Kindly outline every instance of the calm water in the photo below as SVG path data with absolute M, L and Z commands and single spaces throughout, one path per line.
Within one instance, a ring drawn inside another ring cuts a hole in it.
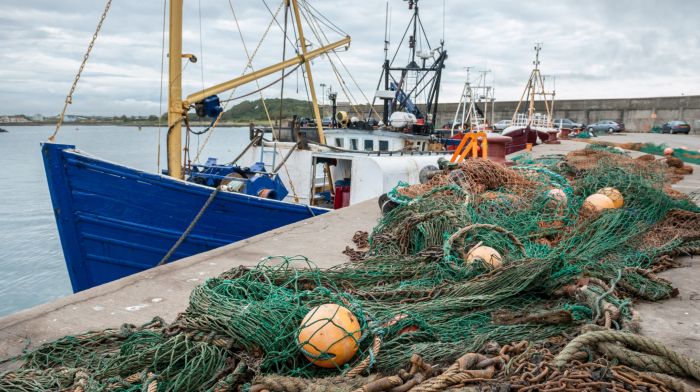
M 40 152 L 40 144 L 53 132 L 53 126 L 21 127 L 2 126 L 10 133 L 0 133 L 0 296 L 0 316 L 43 303 L 72 293 L 64 261 L 53 214 Z M 79 149 L 108 160 L 151 172 L 157 171 L 158 128 L 145 128 L 108 126 L 86 127 L 64 126 L 56 142 L 76 145 Z M 199 160 L 204 161 L 209 156 L 232 160 L 248 140 L 248 128 L 220 128 L 212 136 Z M 165 129 L 163 129 L 162 142 L 161 167 L 165 167 Z M 192 139 L 192 151 L 197 147 L 197 138 Z M 200 140 L 204 142 L 204 134 Z

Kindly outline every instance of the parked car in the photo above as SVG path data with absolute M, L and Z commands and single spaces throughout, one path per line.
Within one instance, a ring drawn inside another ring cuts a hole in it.
M 322 124 L 324 127 L 328 127 L 332 125 L 332 118 L 329 116 L 322 118 Z
M 584 128 L 584 124 L 581 123 L 577 123 L 569 119 L 564 118 L 562 119 L 555 119 L 553 122 L 553 126 L 558 129 L 564 128 L 567 129 L 575 130 L 579 130 Z
M 503 120 L 496 122 L 493 126 L 494 131 L 502 131 L 510 125 L 511 121 L 512 120 Z
M 624 131 L 624 123 L 610 120 L 603 120 L 586 126 L 586 130 L 589 132 L 606 132 L 611 133 Z
M 661 133 L 668 133 L 672 134 L 677 133 L 682 133 L 689 134 L 691 129 L 690 125 L 686 122 L 681 120 L 673 120 L 675 121 L 670 121 L 664 124 L 661 129 Z

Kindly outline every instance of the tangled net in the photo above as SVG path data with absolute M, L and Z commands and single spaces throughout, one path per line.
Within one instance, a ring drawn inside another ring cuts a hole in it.
M 193 289 L 188 308 L 170 325 L 159 319 L 140 327 L 130 325 L 58 339 L 12 359 L 19 368 L 0 374 L 0 390 L 31 391 L 228 391 L 435 391 L 476 385 L 485 390 L 685 390 L 686 385 L 671 376 L 700 378 L 700 366 L 636 335 L 637 316 L 632 306 L 633 299 L 660 300 L 676 295 L 671 283 L 653 274 L 672 266 L 675 255 L 700 254 L 700 210 L 690 196 L 671 193 L 665 163 L 630 158 L 603 146 L 563 155 L 524 160 L 512 168 L 485 160 L 469 160 L 434 175 L 427 184 L 399 185 L 388 195 L 395 208 L 384 215 L 368 239 L 359 232 L 354 237 L 361 250 L 345 250 L 354 260 L 322 271 L 304 257 L 271 257 L 253 268 L 237 267 Z M 313 307 L 328 303 L 344 306 L 356 316 L 362 332 L 358 340 L 350 330 L 342 337 L 355 339 L 359 351 L 350 362 L 329 370 L 315 366 L 300 349 L 310 342 L 298 340 L 302 320 Z M 624 207 L 593 214 L 580 214 L 585 197 L 604 187 L 616 187 L 624 196 Z M 481 262 L 466 263 L 466 254 L 481 243 L 498 250 L 504 263 L 498 269 Z M 567 198 L 551 198 L 550 189 L 560 189 Z

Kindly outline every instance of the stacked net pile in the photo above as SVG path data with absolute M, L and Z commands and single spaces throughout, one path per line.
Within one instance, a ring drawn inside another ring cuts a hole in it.
M 669 181 L 662 162 L 633 159 L 607 148 L 597 147 L 565 155 L 525 161 L 511 168 L 489 161 L 471 159 L 436 172 L 426 184 L 399 185 L 387 195 L 394 208 L 384 214 L 369 237 L 369 248 L 353 261 L 322 271 L 304 257 L 273 257 L 252 268 L 237 267 L 197 287 L 191 294 L 189 307 L 170 325 L 158 319 L 148 324 L 63 337 L 14 359 L 19 369 L 0 374 L 0 390 L 211 391 L 242 390 L 261 391 L 348 390 L 377 391 L 431 391 L 473 385 L 495 390 L 582 389 L 627 388 L 631 390 L 677 390 L 684 386 L 666 375 L 700 377 L 700 366 L 677 358 L 635 335 L 637 316 L 632 306 L 634 299 L 663 300 L 676 294 L 671 284 L 653 273 L 673 266 L 674 256 L 700 253 L 700 209 L 690 197 L 667 192 Z M 319 320 L 342 331 L 337 340 L 351 340 L 358 350 L 348 362 L 324 368 L 313 363 L 333 359 L 334 351 L 310 347 L 312 338 L 301 338 L 305 316 L 322 304 L 335 304 L 352 312 L 360 329 L 345 328 L 333 315 Z M 625 198 L 622 208 L 587 211 L 584 199 L 604 187 L 616 187 Z M 484 244 L 498 251 L 498 263 L 469 259 L 473 251 Z M 645 355 L 668 359 L 668 367 L 644 368 Z

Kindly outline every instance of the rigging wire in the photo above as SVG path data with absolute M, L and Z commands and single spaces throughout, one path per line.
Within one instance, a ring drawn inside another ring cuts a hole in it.
M 319 16 L 315 18 L 318 22 L 323 24 L 335 32 L 343 36 L 350 35 L 346 33 L 346 32 L 336 25 L 322 13 L 314 7 L 308 1 L 304 0 L 299 0 L 305 8 L 306 8 L 310 15 L 314 15 L 314 13 Z
M 257 89 L 247 93 L 231 98 L 219 101 L 223 103 L 238 100 L 253 95 L 262 91 L 284 80 L 288 76 L 296 71 L 302 64 L 297 64 L 294 68 L 287 72 L 277 79 Z
M 160 79 L 159 108 L 158 123 L 157 156 L 157 173 L 160 173 L 161 153 L 162 122 L 162 117 L 163 113 L 162 109 L 163 101 L 163 83 L 164 79 L 165 47 L 165 36 L 167 8 L 167 0 L 163 0 L 163 13 L 162 32 L 161 55 L 161 68 Z
M 248 50 L 239 22 L 232 5 L 231 0 L 228 1 L 235 23 L 238 30 L 245 53 L 248 60 L 248 67 L 253 73 L 254 71 L 252 64 L 252 59 Z M 271 129 L 274 129 L 273 123 L 270 116 L 269 111 L 260 87 L 259 80 L 255 78 L 255 82 L 259 92 L 260 92 L 260 99 L 269 122 Z
M 336 51 L 331 51 L 350 78 L 356 88 L 360 93 L 364 99 L 365 103 L 369 105 L 371 110 L 377 118 L 381 119 L 381 116 L 378 114 L 360 86 L 342 59 Z M 340 85 L 344 93 L 349 100 L 356 105 L 358 105 L 359 100 L 356 99 L 349 90 L 345 91 L 347 84 L 335 65 L 330 53 L 325 53 Z M 314 26 L 304 14 L 305 20 L 309 21 L 310 27 L 316 38 L 323 44 L 330 41 L 323 30 L 321 29 L 319 25 Z M 363 116 L 353 104 L 353 109 L 360 118 Z M 322 34 L 323 40 L 321 37 Z
M 262 1 L 268 11 L 273 18 L 273 20 L 277 25 L 283 33 L 284 36 L 287 41 L 296 49 L 295 43 L 291 41 L 291 39 L 287 36 L 286 31 L 286 29 L 281 25 L 277 19 L 277 15 L 279 12 L 279 7 L 277 12 L 273 14 L 272 10 L 269 7 L 266 1 L 267 0 Z M 285 0 L 282 0 L 280 7 L 285 3 Z M 296 51 L 296 55 L 300 52 Z
M 246 74 L 253 60 L 256 56 L 259 50 L 271 29 L 274 23 L 283 3 L 280 3 L 276 12 L 272 14 L 272 19 L 258 42 L 256 47 L 250 56 L 246 65 L 241 73 L 241 76 Z M 204 141 L 196 154 L 196 159 L 198 159 L 206 146 L 209 140 L 226 110 L 229 102 L 235 93 L 236 89 L 235 88 L 230 91 L 229 97 L 223 105 L 223 110 L 215 120 L 203 133 L 211 129 Z M 229 1 L 230 8 L 232 6 L 230 0 Z
M 287 36 L 288 19 L 289 9 L 290 8 L 289 3 L 285 2 L 284 7 L 285 5 L 283 38 L 282 42 L 283 46 L 282 51 L 282 61 L 286 61 Z M 278 128 L 282 127 L 283 106 L 284 94 L 284 79 L 283 77 L 280 89 L 279 114 L 278 119 Z M 282 73 L 284 74 L 284 70 Z

